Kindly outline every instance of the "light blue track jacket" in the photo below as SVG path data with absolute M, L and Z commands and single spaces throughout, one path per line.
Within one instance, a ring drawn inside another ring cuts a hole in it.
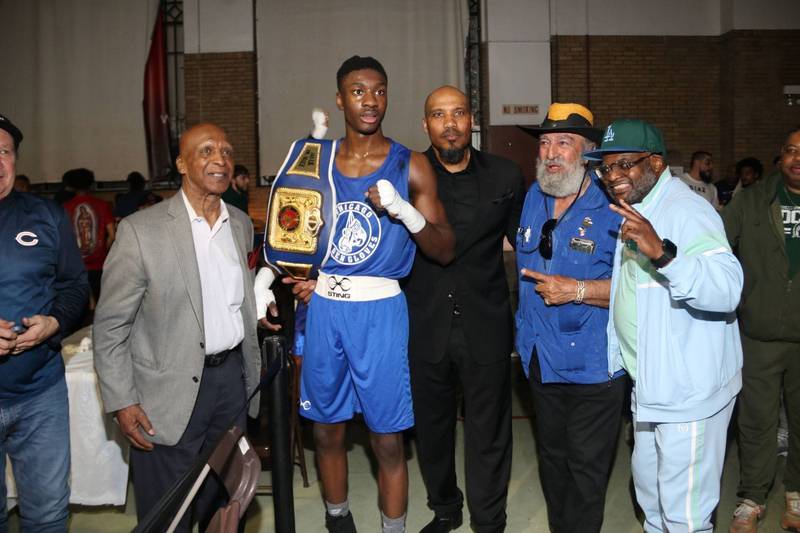
M 652 191 L 646 205 L 633 205 L 652 225 L 660 238 L 672 240 L 678 251 L 676 258 L 660 271 L 650 267 L 644 277 L 640 274 L 636 289 L 637 325 L 637 369 L 635 378 L 637 419 L 644 422 L 687 422 L 709 417 L 726 406 L 741 388 L 742 351 L 736 315 L 743 284 L 743 272 L 728 243 L 720 217 L 709 203 L 691 190 L 667 168 Z M 621 353 L 611 312 L 608 327 L 609 374 L 621 369 Z M 612 309 L 619 280 L 623 241 L 618 239 L 613 267 L 610 305 Z

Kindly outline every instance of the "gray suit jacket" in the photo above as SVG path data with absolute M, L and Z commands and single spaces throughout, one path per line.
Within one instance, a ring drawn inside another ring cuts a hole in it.
M 104 265 L 101 296 L 95 312 L 93 331 L 94 360 L 106 412 L 113 412 L 133 404 L 140 404 L 153 425 L 156 435 L 150 439 L 157 444 L 174 445 L 184 432 L 194 407 L 204 367 L 204 325 L 201 286 L 189 217 L 179 191 L 169 200 L 124 218 L 119 225 L 117 236 Z M 238 209 L 228 205 L 229 218 L 244 277 L 244 300 L 242 308 L 245 335 L 242 345 L 247 392 L 251 392 L 258 383 L 261 363 L 256 331 L 256 313 L 253 291 L 253 272 L 247 268 L 247 252 L 252 247 L 253 229 L 250 219 Z M 257 398 L 250 406 L 251 417 L 258 413 Z

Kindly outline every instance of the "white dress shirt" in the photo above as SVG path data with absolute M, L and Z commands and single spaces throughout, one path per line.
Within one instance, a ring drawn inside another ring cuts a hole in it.
M 241 309 L 244 298 L 244 285 L 242 269 L 231 229 L 228 210 L 224 201 L 220 201 L 220 214 L 213 227 L 209 227 L 208 221 L 196 213 L 181 189 L 182 197 L 189 215 L 201 285 L 203 308 L 205 343 L 205 353 L 209 355 L 233 348 L 243 341 L 244 335 L 243 319 Z

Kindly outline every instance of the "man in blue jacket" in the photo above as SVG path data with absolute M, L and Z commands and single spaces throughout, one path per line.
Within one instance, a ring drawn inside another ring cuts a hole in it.
M 616 235 L 621 218 L 607 209 L 608 200 L 599 182 L 588 169 L 581 153 L 595 147 L 603 132 L 593 127 L 593 114 L 580 104 L 553 103 L 544 122 L 538 127 L 525 129 L 540 139 L 536 181 L 530 188 L 525 199 L 516 245 L 518 266 L 521 270 L 516 345 L 529 379 L 534 404 L 540 480 L 547 505 L 549 529 L 557 533 L 598 533 L 602 527 L 607 482 L 618 437 L 626 384 L 624 371 L 610 372 L 606 353 L 609 291 Z
M 77 322 L 88 299 L 89 286 L 74 234 L 61 207 L 38 196 L 13 191 L 18 148 L 23 136 L 20 130 L 4 116 L 0 114 L 0 255 L 4 260 L 4 268 L 0 269 L 0 463 L 4 468 L 6 453 L 10 457 L 18 490 L 21 531 L 50 532 L 66 532 L 68 515 L 70 450 L 68 401 L 63 361 L 60 354 L 60 340 Z M 0 531 L 7 531 L 5 473 L 0 478 Z
M 712 206 L 672 175 L 663 157 L 666 152 L 661 131 L 642 120 L 617 120 L 606 129 L 601 148 L 583 155 L 589 159 L 603 159 L 598 171 L 616 204 L 608 207 L 624 218 L 617 244 L 612 277 L 608 352 L 610 372 L 623 367 L 635 382 L 632 403 L 635 437 L 632 471 L 638 501 L 645 514 L 644 531 L 695 532 L 712 530 L 711 515 L 718 502 L 728 426 L 736 395 L 741 387 L 742 352 L 735 312 L 742 291 L 743 275 L 739 262 L 732 253 L 720 218 Z

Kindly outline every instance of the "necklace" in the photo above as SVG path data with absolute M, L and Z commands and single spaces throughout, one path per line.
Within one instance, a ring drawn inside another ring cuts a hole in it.
M 374 152 L 378 153 L 385 147 L 385 143 L 377 147 L 373 147 L 366 151 L 362 152 L 357 152 L 352 148 L 347 149 L 352 155 L 354 157 L 358 159 L 364 160 Z

